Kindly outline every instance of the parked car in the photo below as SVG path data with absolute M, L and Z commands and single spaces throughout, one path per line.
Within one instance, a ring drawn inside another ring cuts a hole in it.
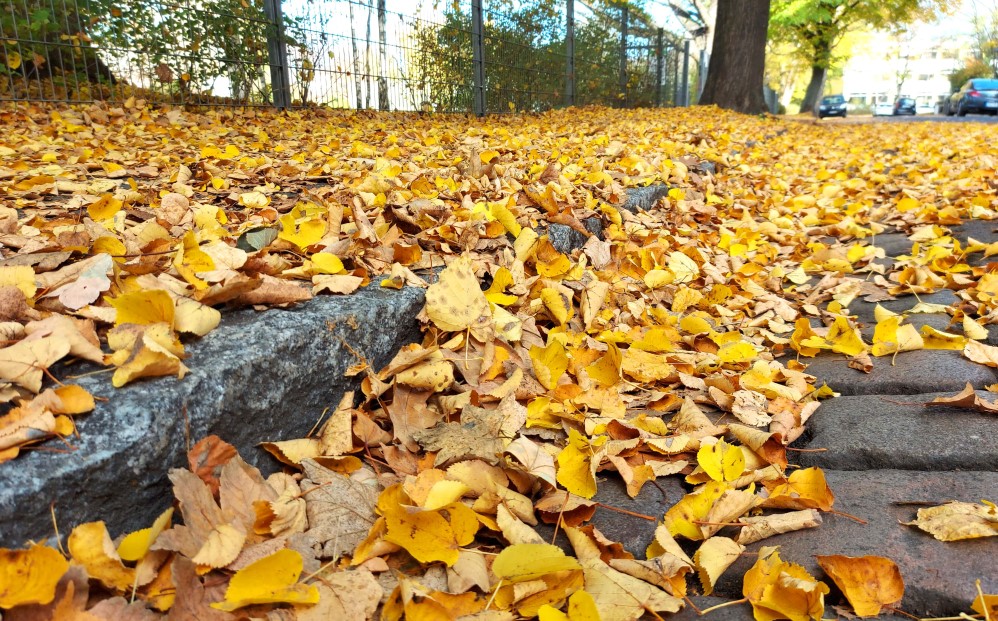
M 873 114 L 875 116 L 892 116 L 894 113 L 894 108 L 892 104 L 888 102 L 880 102 L 875 104 Z
M 892 110 L 892 114 L 896 116 L 905 115 L 916 115 L 916 103 L 913 98 L 905 97 L 900 97 L 894 101 Z
M 946 113 L 950 115 L 964 116 L 969 113 L 998 114 L 998 79 L 975 78 L 968 81 L 956 92 L 949 97 Z
M 823 97 L 819 105 L 818 114 L 819 118 L 823 118 L 833 116 L 839 116 L 843 118 L 847 117 L 847 103 L 842 95 L 832 95 Z

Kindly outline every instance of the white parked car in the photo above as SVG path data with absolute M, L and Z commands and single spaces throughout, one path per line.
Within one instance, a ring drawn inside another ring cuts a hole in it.
M 876 116 L 892 116 L 894 113 L 893 105 L 889 102 L 883 102 L 875 104 L 873 115 Z

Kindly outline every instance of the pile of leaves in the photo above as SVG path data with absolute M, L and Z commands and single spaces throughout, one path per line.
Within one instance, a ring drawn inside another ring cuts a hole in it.
M 0 211 L 0 397 L 12 407 L 0 420 L 0 460 L 11 460 L 27 445 L 74 433 L 73 417 L 93 409 L 93 398 L 76 385 L 42 389 L 48 369 L 64 358 L 112 366 L 114 386 L 149 377 L 185 374 L 184 340 L 208 334 L 221 320 L 220 308 L 281 306 L 364 287 L 426 286 L 425 337 L 379 370 L 357 361 L 361 394 L 347 395 L 314 436 L 264 445 L 287 469 L 265 479 L 216 437 L 192 448 L 190 470 L 171 470 L 180 522 L 168 510 L 150 528 L 113 539 L 100 521 L 73 529 L 64 554 L 44 545 L 0 552 L 0 607 L 10 619 L 76 614 L 84 618 L 308 618 L 627 619 L 679 610 L 690 593 L 707 593 L 748 544 L 782 532 L 818 526 L 835 501 L 820 468 L 794 469 L 786 451 L 831 389 L 807 373 L 806 359 L 825 351 L 847 356 L 860 373 L 913 348 L 959 349 L 979 363 L 998 366 L 998 349 L 981 342 L 998 316 L 997 271 L 965 263 L 968 252 L 998 253 L 995 243 L 960 244 L 945 228 L 967 218 L 998 219 L 991 134 L 948 125 L 819 126 L 734 115 L 712 108 L 631 111 L 587 109 L 496 119 L 341 112 L 210 111 L 194 114 L 128 101 L 122 108 L 20 108 L 0 113 L 9 132 L 0 144 L 0 185 L 9 199 Z M 666 476 L 682 476 L 692 491 L 662 515 L 648 550 L 625 550 L 591 526 L 600 478 L 619 477 L 631 496 Z M 765 547 L 744 579 L 744 594 L 759 618 L 821 618 L 829 585 Z M 891 559 L 822 557 L 821 566 L 859 615 L 873 615 L 901 600 L 904 581 Z M 871 343 L 865 342 L 848 304 L 944 289 L 957 290 L 960 302 L 944 309 L 953 316 L 954 332 L 911 328 L 902 316 L 880 310 Z M 998 535 L 998 518 L 991 504 L 954 503 L 921 511 L 914 524 L 945 540 Z M 910 233 L 916 247 L 891 265 L 870 242 L 890 225 Z M 629 187 L 669 185 L 668 198 L 637 214 L 619 208 Z M 587 240 L 567 255 L 546 234 L 550 225 L 568 226 Z M 572 550 L 555 547 L 535 529 L 543 522 L 566 534 Z M 598 217 L 603 235 L 594 237 L 583 223 Z M 976 611 L 996 604 L 982 593 Z

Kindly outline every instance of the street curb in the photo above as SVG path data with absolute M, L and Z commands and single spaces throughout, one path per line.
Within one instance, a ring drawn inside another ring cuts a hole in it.
M 424 289 L 406 287 L 399 291 L 381 288 L 375 284 L 348 296 L 320 296 L 289 310 L 271 309 L 261 314 L 249 309 L 224 314 L 220 327 L 188 346 L 190 373 L 183 379 L 161 378 L 114 389 L 106 372 L 73 380 L 99 398 L 95 411 L 78 419 L 79 438 L 68 438 L 72 452 L 54 452 L 63 447 L 54 441 L 26 453 L 0 470 L 0 546 L 19 546 L 29 539 L 38 540 L 54 536 L 51 505 L 61 534 L 82 522 L 104 520 L 113 535 L 146 527 L 172 502 L 167 470 L 186 465 L 187 444 L 216 433 L 235 446 L 247 461 L 271 473 L 279 464 L 256 445 L 260 442 L 305 437 L 326 408 L 335 408 L 344 392 L 356 388 L 357 378 L 345 378 L 345 371 L 362 356 L 376 370 L 387 363 L 401 347 L 422 337 L 416 317 L 423 305 Z M 66 370 L 68 375 L 80 373 L 76 368 Z

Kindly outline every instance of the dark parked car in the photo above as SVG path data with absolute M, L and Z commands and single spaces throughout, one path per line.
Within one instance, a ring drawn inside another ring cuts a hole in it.
M 998 114 L 998 79 L 975 78 L 968 81 L 956 92 L 950 96 L 946 110 L 947 115 L 955 115 L 964 116 L 969 113 Z
M 893 110 L 893 115 L 897 116 L 902 115 L 916 115 L 916 102 L 913 98 L 905 97 L 901 97 L 894 101 Z
M 839 116 L 843 118 L 847 117 L 847 105 L 843 95 L 831 95 L 823 98 L 819 105 L 818 114 L 819 118 L 823 118 L 831 116 Z

